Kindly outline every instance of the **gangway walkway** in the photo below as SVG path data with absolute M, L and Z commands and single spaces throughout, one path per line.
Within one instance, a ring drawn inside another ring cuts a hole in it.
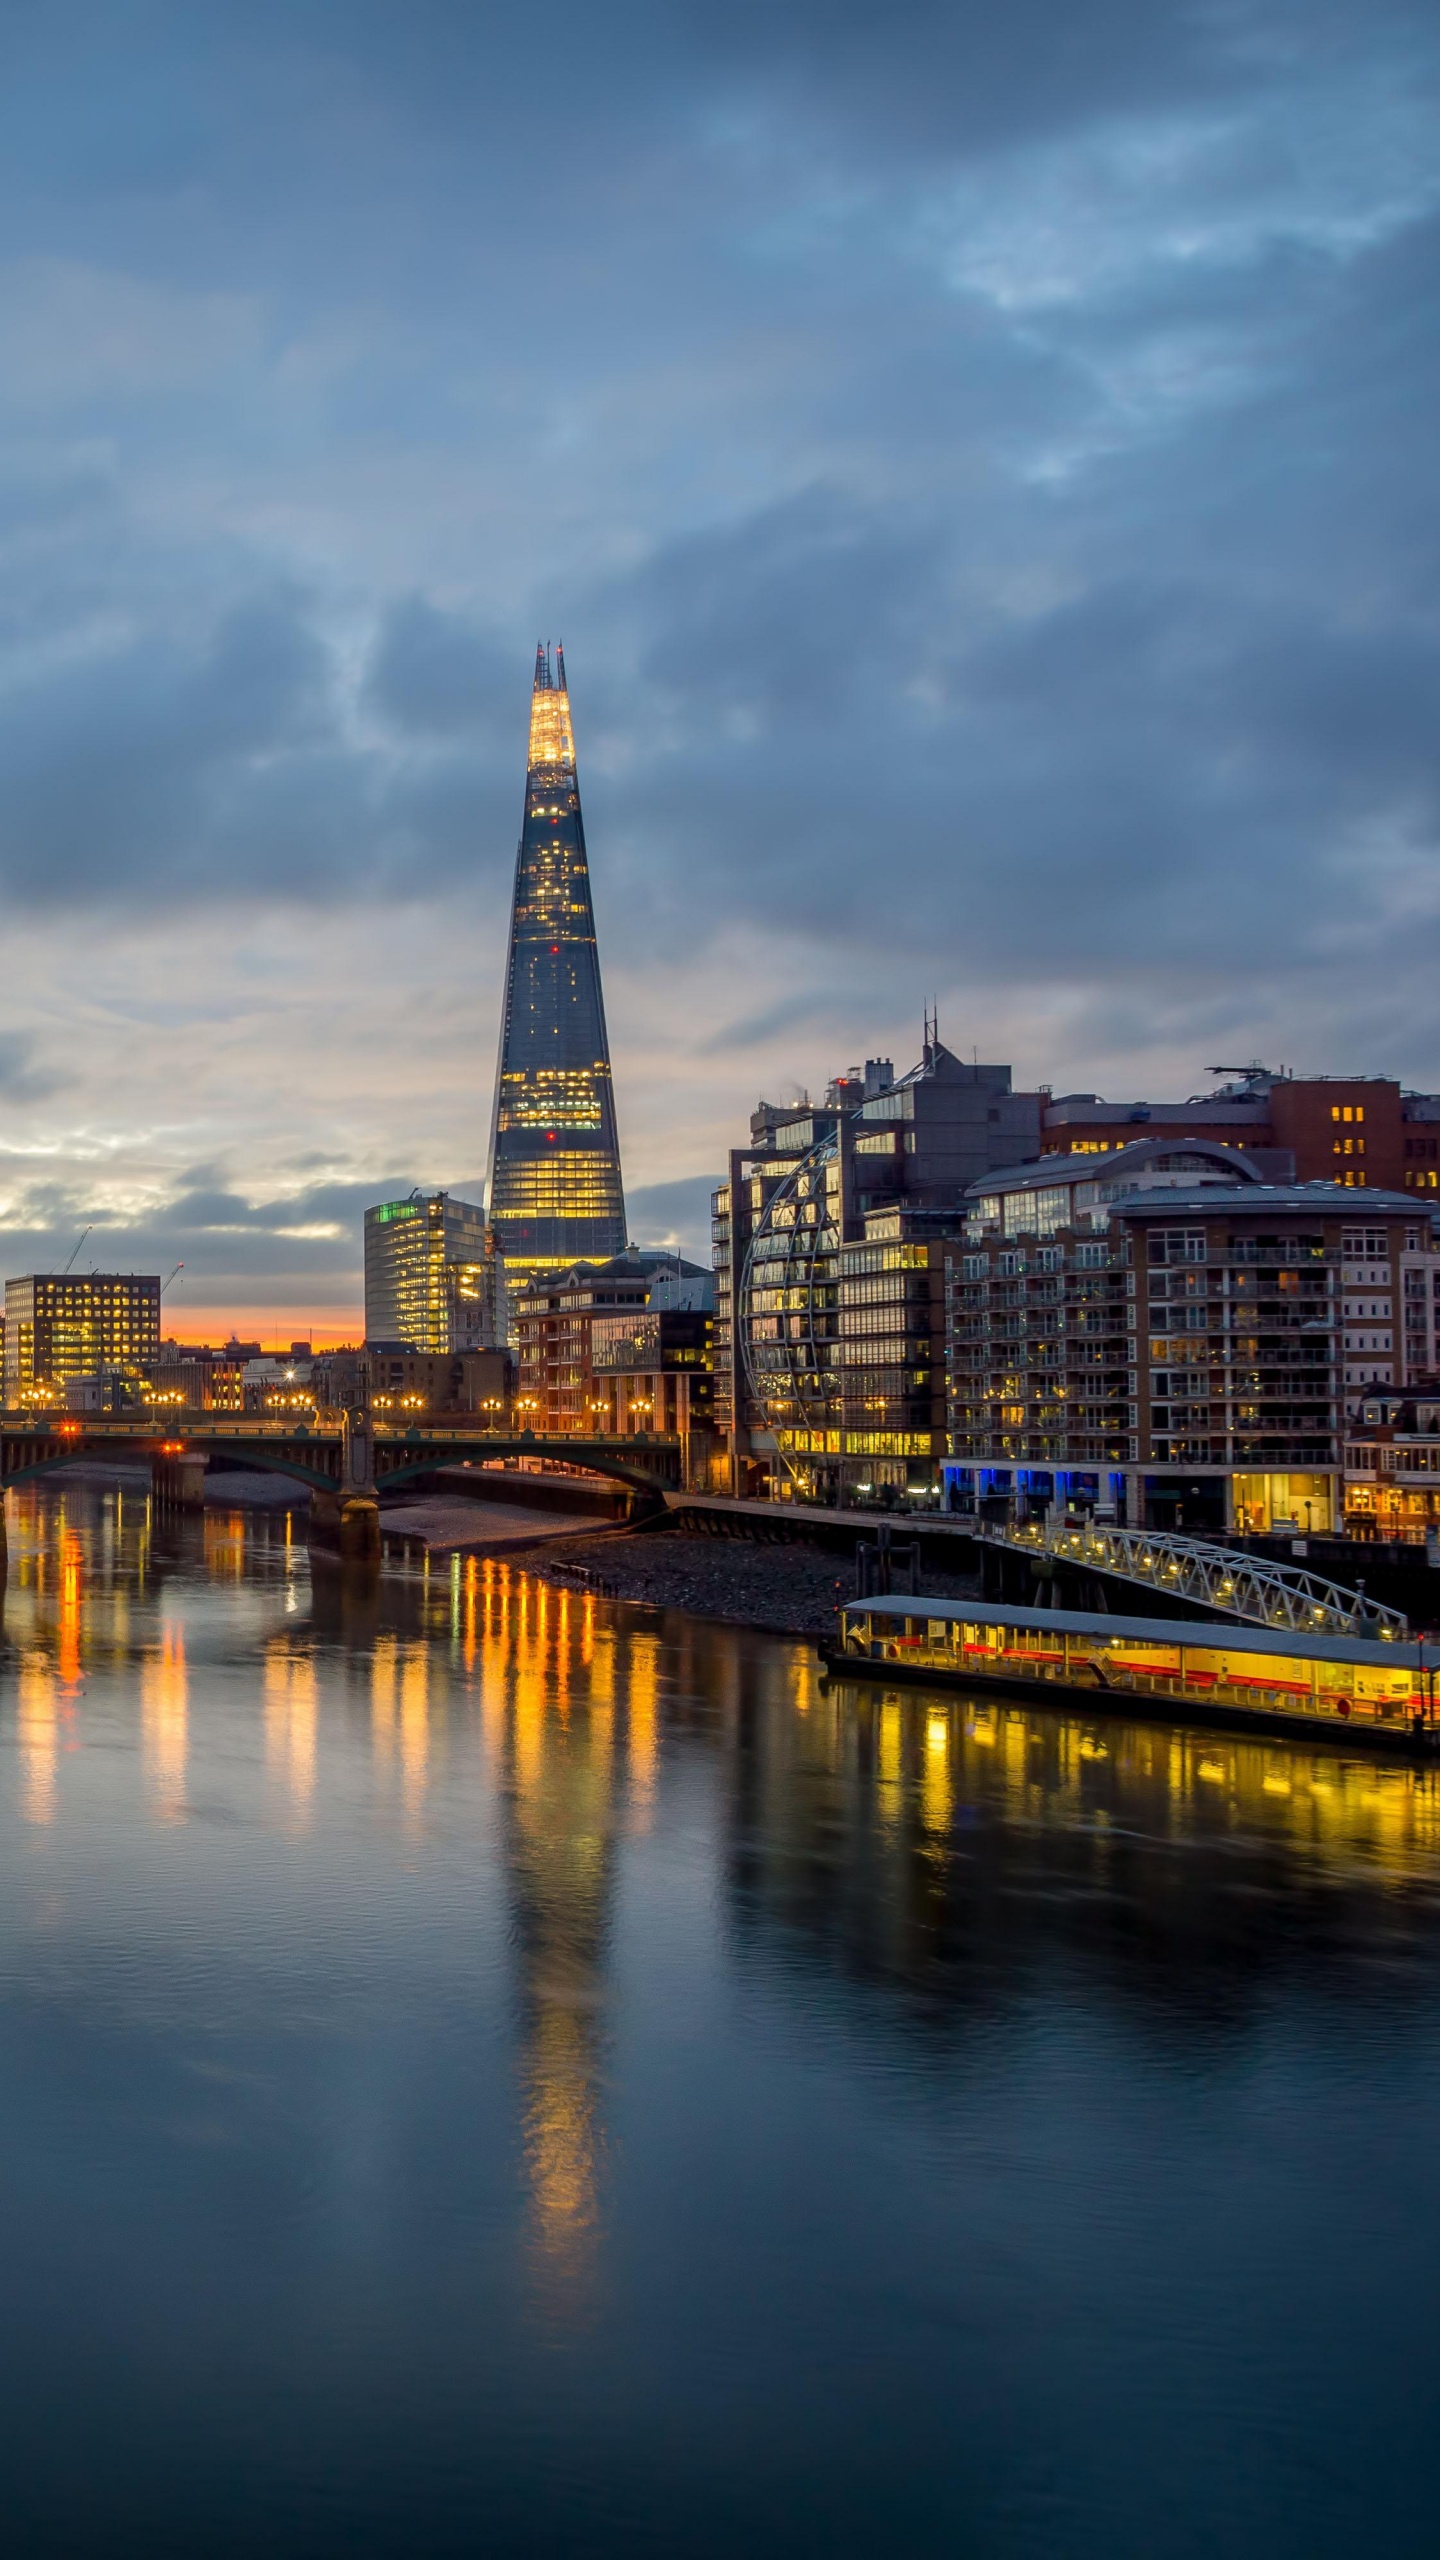
M 1407 1617 L 1319 1574 L 1180 1535 L 1096 1525 L 1074 1526 L 1047 1523 L 1009 1524 L 975 1521 L 974 1532 L 981 1540 L 1032 1556 L 1038 1553 L 1206 1605 L 1245 1622 L 1270 1628 L 1404 1640 L 1409 1632 Z

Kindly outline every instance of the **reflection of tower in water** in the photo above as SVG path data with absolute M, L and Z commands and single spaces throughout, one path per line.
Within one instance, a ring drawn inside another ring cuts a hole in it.
M 487 1565 L 478 1576 L 487 1733 L 501 1775 L 521 2040 L 520 2081 L 531 2244 L 541 2290 L 555 2312 L 574 2314 L 594 2279 L 602 2208 L 607 1979 L 617 1843 L 627 1823 L 645 1819 L 654 1783 L 658 1647 L 653 1640 L 597 1627 L 593 1602 Z
M 183 1819 L 188 1742 L 188 1680 L 183 1627 L 178 1621 L 164 1624 L 159 1652 L 149 1654 L 142 1663 L 140 1678 L 144 1761 L 157 1819 L 167 1823 Z

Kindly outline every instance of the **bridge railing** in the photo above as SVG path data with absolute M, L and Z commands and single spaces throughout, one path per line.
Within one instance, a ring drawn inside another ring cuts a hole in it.
M 977 1534 L 993 1543 L 1032 1554 L 1038 1552 L 1122 1577 L 1139 1585 L 1198 1601 L 1246 1622 L 1298 1632 L 1377 1636 L 1383 1640 L 1404 1639 L 1409 1631 L 1406 1616 L 1320 1574 L 1175 1534 L 1091 1525 L 975 1523 Z
M 341 1437 L 340 1419 L 300 1419 L 204 1408 L 127 1414 L 0 1413 L 0 1431 L 12 1437 L 107 1438 L 157 1440 L 186 1436 L 329 1440 Z M 388 1420 L 372 1418 L 374 1438 L 402 1442 L 410 1438 L 456 1440 L 561 1454 L 568 1448 L 603 1448 L 616 1451 L 677 1448 L 680 1442 L 674 1434 L 537 1433 L 518 1426 L 497 1427 L 462 1414 Z

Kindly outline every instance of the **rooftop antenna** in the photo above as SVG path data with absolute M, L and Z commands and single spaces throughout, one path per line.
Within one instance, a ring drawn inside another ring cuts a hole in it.
M 66 1262 L 62 1267 L 61 1277 L 67 1275 L 71 1270 L 82 1247 L 93 1227 L 92 1221 L 77 1239 Z

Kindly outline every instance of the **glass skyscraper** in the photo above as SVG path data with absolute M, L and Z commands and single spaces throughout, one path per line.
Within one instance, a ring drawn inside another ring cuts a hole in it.
M 428 1195 L 417 1191 L 403 1200 L 379 1204 L 366 1210 L 364 1230 L 366 1340 L 402 1344 L 413 1351 L 444 1354 L 476 1348 L 493 1340 L 493 1311 L 487 1304 L 486 1236 L 483 1210 L 441 1191 Z
M 518 851 L 489 1163 L 488 1216 L 510 1275 L 608 1259 L 626 1248 L 626 1227 L 613 1091 L 563 651 L 537 650 L 523 828 Z

